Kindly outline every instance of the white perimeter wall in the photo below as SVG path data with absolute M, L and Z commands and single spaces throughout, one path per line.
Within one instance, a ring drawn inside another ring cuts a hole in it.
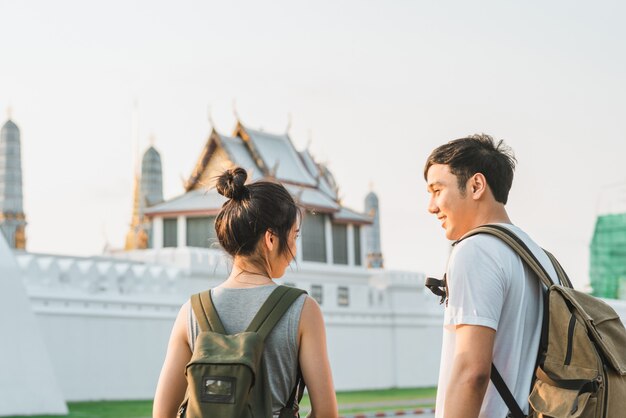
M 145 399 L 152 398 L 166 349 L 170 331 L 180 304 L 149 301 L 124 300 L 106 301 L 83 298 L 66 299 L 34 296 L 32 300 L 34 309 L 63 394 L 67 400 L 132 399 Z
M 51 276 L 30 269 L 41 269 L 41 262 L 22 258 L 23 270 L 32 308 L 35 314 L 59 384 L 66 400 L 133 399 L 152 399 L 165 353 L 170 330 L 180 306 L 192 291 L 217 284 L 224 272 L 213 269 L 210 273 L 190 271 L 166 275 L 161 270 L 148 274 L 137 271 L 130 276 L 129 268 L 118 265 L 103 270 L 106 275 L 89 270 L 96 286 L 80 287 L 86 282 L 77 276 L 78 287 L 63 268 L 47 268 L 44 272 L 57 271 Z M 438 298 L 423 290 L 421 274 L 370 270 L 309 268 L 303 263 L 298 270 L 285 276 L 285 280 L 309 291 L 312 285 L 322 285 L 324 290 L 322 307 L 326 321 L 329 355 L 337 390 L 432 386 L 436 386 L 439 363 L 443 307 L 438 304 Z M 338 306 L 337 295 L 339 285 L 350 288 L 350 307 Z M 618 311 L 623 321 L 626 316 L 626 301 L 607 301 Z M 125 272 L 122 276 L 110 274 L 118 270 Z M 102 286 L 103 281 L 116 286 Z M 34 329 L 25 332 L 39 332 Z
M 47 296 L 32 296 L 31 298 L 55 372 L 65 398 L 70 401 L 109 399 L 152 399 L 165 353 L 170 331 L 182 301 L 163 302 L 128 300 L 107 301 L 82 298 L 51 298 Z M 427 386 L 435 386 L 439 352 L 440 330 L 439 321 L 423 325 L 424 319 L 416 315 L 395 316 L 389 313 L 345 312 L 334 310 L 325 314 L 330 358 L 337 390 Z
M 44 298 L 32 297 L 33 305 L 59 383 L 64 396 L 68 401 L 110 399 L 149 399 L 153 396 L 172 325 L 181 302 L 127 301 L 106 302 L 74 299 L 43 302 Z M 411 293 L 404 295 L 423 308 L 422 314 L 394 312 L 353 312 L 334 309 L 325 313 L 330 361 L 337 390 L 348 390 L 399 387 L 424 387 L 437 385 L 441 334 L 441 306 L 432 303 L 431 295 Z M 609 301 L 618 311 L 622 319 L 626 317 L 626 301 Z

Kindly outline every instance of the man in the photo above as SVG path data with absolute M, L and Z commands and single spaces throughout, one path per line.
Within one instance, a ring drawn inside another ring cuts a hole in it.
M 490 380 L 491 362 L 494 364 L 524 413 L 528 413 L 528 397 L 535 366 L 541 333 L 543 288 L 535 274 L 525 265 L 517 254 L 498 238 L 485 234 L 479 234 L 463 240 L 454 246 L 448 262 L 447 271 L 448 298 L 445 310 L 442 351 L 436 408 L 436 418 L 505 418 L 509 410 Z M 554 280 L 557 276 L 546 254 L 519 228 L 511 223 L 505 207 L 512 183 L 515 159 L 511 150 L 502 141 L 496 142 L 489 135 L 476 135 L 452 141 L 435 149 L 426 162 L 424 173 L 430 198 L 428 210 L 438 218 L 448 239 L 456 241 L 469 231 L 483 224 L 500 224 L 515 232 L 529 247 Z

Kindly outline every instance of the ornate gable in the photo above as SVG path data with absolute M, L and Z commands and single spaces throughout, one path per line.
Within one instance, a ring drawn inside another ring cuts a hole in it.
M 185 192 L 202 188 L 205 189 L 212 187 L 215 182 L 215 178 L 225 170 L 234 167 L 235 163 L 230 157 L 224 148 L 219 134 L 213 129 L 203 149 L 190 177 L 185 185 Z

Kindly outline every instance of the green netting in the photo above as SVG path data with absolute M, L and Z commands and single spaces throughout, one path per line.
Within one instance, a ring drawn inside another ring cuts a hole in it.
M 590 250 L 590 277 L 593 295 L 605 298 L 619 299 L 620 297 L 625 298 L 626 290 L 626 213 L 598 216 Z

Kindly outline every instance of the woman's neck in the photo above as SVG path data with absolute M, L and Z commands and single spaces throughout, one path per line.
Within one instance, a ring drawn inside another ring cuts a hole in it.
M 238 288 L 245 288 L 262 286 L 274 284 L 274 282 L 265 272 L 261 272 L 253 268 L 245 268 L 248 266 L 243 266 L 236 263 L 233 267 L 231 273 L 227 279 L 222 285 L 225 287 Z

